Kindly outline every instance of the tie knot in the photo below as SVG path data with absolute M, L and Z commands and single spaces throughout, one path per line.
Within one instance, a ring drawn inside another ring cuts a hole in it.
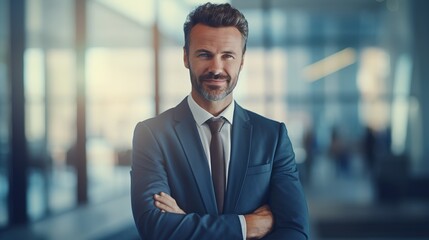
M 222 117 L 220 118 L 209 118 L 211 119 L 207 120 L 207 124 L 208 124 L 212 134 L 215 134 L 220 132 L 223 125 L 224 125 L 225 121 L 226 120 Z

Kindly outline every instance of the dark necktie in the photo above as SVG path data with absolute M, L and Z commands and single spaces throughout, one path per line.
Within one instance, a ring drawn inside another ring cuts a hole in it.
M 219 214 L 222 213 L 223 209 L 225 189 L 225 183 L 226 179 L 225 172 L 225 164 L 223 146 L 222 144 L 220 132 L 225 120 L 222 118 L 214 119 L 216 118 L 212 118 L 207 121 L 210 128 L 212 136 L 210 146 L 211 169 L 213 185 L 214 187 L 217 204 Z

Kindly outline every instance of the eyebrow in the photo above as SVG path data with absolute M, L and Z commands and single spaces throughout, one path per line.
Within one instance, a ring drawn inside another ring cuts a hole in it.
M 194 52 L 196 53 L 212 53 L 211 51 L 204 49 L 199 49 Z M 231 54 L 235 55 L 237 54 L 233 51 L 222 51 L 222 54 Z
M 199 49 L 194 52 L 196 53 L 211 53 L 211 52 L 205 49 Z
M 236 55 L 237 54 L 233 51 L 224 51 L 221 53 L 228 54 Z

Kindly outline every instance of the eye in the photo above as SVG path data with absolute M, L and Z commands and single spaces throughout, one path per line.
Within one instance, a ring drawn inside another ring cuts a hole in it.
M 197 56 L 197 57 L 202 58 L 209 58 L 212 56 L 208 53 L 204 52 L 203 53 L 199 53 Z
M 235 59 L 234 55 L 230 54 L 226 54 L 222 56 L 224 57 L 222 58 L 227 59 Z

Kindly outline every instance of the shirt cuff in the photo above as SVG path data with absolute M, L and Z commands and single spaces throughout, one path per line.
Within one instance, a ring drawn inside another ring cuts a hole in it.
M 238 215 L 240 221 L 242 232 L 243 240 L 246 240 L 246 236 L 247 230 L 246 221 L 244 215 Z

